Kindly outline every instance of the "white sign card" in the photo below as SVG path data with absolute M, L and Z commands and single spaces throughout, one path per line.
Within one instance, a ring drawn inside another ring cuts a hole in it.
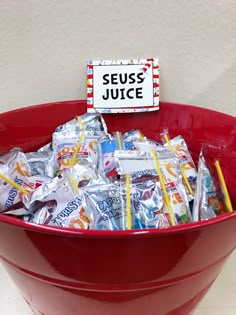
M 114 113 L 137 112 L 159 110 L 159 62 L 157 58 L 150 58 L 148 59 L 118 60 L 111 60 L 89 61 L 87 65 L 87 112 Z

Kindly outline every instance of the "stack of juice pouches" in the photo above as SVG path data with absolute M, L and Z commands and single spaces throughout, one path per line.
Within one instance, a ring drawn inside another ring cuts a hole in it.
M 56 128 L 53 134 L 51 143 L 47 144 L 36 152 L 25 153 L 19 148 L 15 148 L 6 154 L 0 156 L 0 212 L 9 215 L 13 215 L 26 221 L 38 224 L 44 224 L 66 228 L 110 230 L 142 229 L 149 228 L 164 228 L 212 218 L 220 214 L 233 211 L 220 165 L 221 161 L 219 148 L 212 150 L 212 146 L 205 144 L 200 154 L 197 170 L 186 143 L 181 135 L 171 138 L 166 130 L 161 130 L 160 142 L 149 139 L 138 130 L 131 130 L 122 135 L 119 131 L 109 134 L 103 117 L 99 114 L 84 114 Z
M 198 165 L 198 172 L 196 192 L 194 201 L 193 212 L 193 221 L 204 220 L 209 219 L 228 212 L 232 212 L 232 207 L 228 192 L 224 178 L 221 168 L 222 158 L 223 152 L 225 148 L 221 146 L 216 147 L 208 144 L 204 144 L 200 153 Z

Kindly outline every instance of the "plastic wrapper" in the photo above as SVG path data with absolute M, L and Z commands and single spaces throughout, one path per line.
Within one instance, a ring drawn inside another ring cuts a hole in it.
M 189 192 L 189 190 L 186 184 L 185 180 L 183 180 L 188 197 L 189 201 L 193 200 L 195 191 L 197 175 L 197 170 L 195 166 L 194 162 L 189 151 L 186 143 L 182 136 L 178 136 L 170 140 L 172 146 L 173 146 L 175 153 L 179 161 L 180 167 L 181 167 L 181 171 L 183 171 L 192 189 L 193 193 Z M 165 147 L 169 147 L 167 143 L 165 143 Z
M 191 221 L 192 219 L 189 207 L 187 195 L 183 185 L 179 167 L 179 163 L 177 158 L 173 155 L 168 152 L 158 152 L 158 158 L 162 174 L 165 184 L 165 186 L 176 221 L 177 224 L 184 223 Z M 132 178 L 142 178 L 148 175 L 158 176 L 153 158 L 150 153 L 141 151 L 115 151 L 115 155 L 117 166 L 117 171 L 119 175 L 130 174 Z
M 208 152 L 206 156 L 208 165 L 212 166 L 210 170 L 215 178 L 218 178 L 214 164 L 213 166 L 213 160 L 214 162 L 216 158 L 220 163 L 221 167 L 227 187 L 230 198 L 234 209 L 235 209 L 236 204 L 235 183 L 235 178 L 234 174 L 236 174 L 236 147 L 229 147 L 224 144 L 226 143 L 219 143 L 217 148 L 215 145 L 214 148 L 210 145 L 211 149 Z
M 143 134 L 138 130 L 132 129 L 123 134 L 123 141 L 127 150 L 131 150 L 136 148 L 135 147 L 134 143 L 136 140 L 140 140 L 144 138 Z
M 32 176 L 32 169 L 31 169 L 25 154 L 18 148 L 14 148 L 14 149 L 0 157 L 0 173 L 2 174 L 26 191 L 30 192 L 38 187 L 48 180 L 48 178 L 40 175 Z M 22 200 L 23 193 L 4 179 L 0 177 L 0 192 L 1 196 L 0 201 L 0 212 L 11 208 L 17 203 Z
M 114 152 L 119 149 L 118 141 L 116 140 L 112 137 L 105 137 L 99 140 L 99 154 L 100 158 L 99 165 L 99 169 L 100 173 L 107 177 L 116 175 L 117 174 L 116 167 L 116 163 L 114 157 Z
M 29 164 L 30 172 L 30 176 L 39 175 L 43 176 L 47 176 L 51 178 L 54 176 L 54 171 L 53 164 L 51 160 L 51 155 L 50 153 L 45 151 L 46 152 L 35 152 L 25 153 L 25 154 L 27 161 L 28 166 Z
M 69 175 L 67 176 L 72 176 L 75 180 L 76 184 L 79 188 L 90 185 L 99 185 L 108 183 L 108 182 L 107 178 L 101 177 L 99 173 L 97 171 L 96 166 L 84 160 L 85 161 L 81 161 L 81 163 L 77 164 L 70 168 L 66 171 Z
M 107 230 L 122 230 L 127 229 L 127 220 L 126 201 L 127 199 L 125 182 L 122 178 L 121 181 L 118 181 L 104 185 L 85 187 L 84 192 L 86 208 L 85 214 L 89 217 L 91 222 L 90 227 L 92 229 Z M 163 211 L 163 200 L 159 182 L 157 178 L 154 178 L 143 181 L 133 181 L 130 186 L 131 193 L 130 197 L 131 203 L 132 229 L 155 228 L 169 226 L 169 223 Z
M 133 150 L 134 148 L 134 143 L 135 139 L 139 139 L 141 136 L 140 132 L 136 130 L 132 130 L 123 135 L 119 132 L 114 132 L 112 136 L 109 135 L 100 139 L 99 144 L 99 153 L 100 157 L 99 168 L 101 172 L 101 174 L 103 174 L 108 177 L 117 175 L 116 166 L 116 162 L 114 156 L 115 151 L 120 149 L 125 150 Z
M 78 150 L 75 161 L 76 163 L 80 163 L 80 161 L 86 160 L 91 163 L 97 166 L 98 162 L 98 137 L 93 136 L 89 136 L 85 133 L 81 138 L 81 132 L 79 133 L 73 131 L 68 135 L 61 133 L 57 132 L 53 134 L 53 146 L 55 165 L 57 172 L 63 171 L 67 169 L 72 166 L 72 162 L 75 154 L 77 149 Z M 78 148 L 78 143 L 81 139 L 81 142 Z
M 47 175 L 52 178 L 53 178 L 56 172 L 56 167 L 54 161 L 54 153 L 52 147 L 52 142 L 49 143 L 39 149 L 38 150 L 37 152 L 45 154 L 47 154 L 48 158 Z
M 52 142 L 51 142 L 49 143 L 48 143 L 42 147 L 38 149 L 38 152 L 45 152 L 49 155 L 51 155 L 53 151 L 52 148 Z
M 16 147 L 7 153 L 1 156 L 0 157 L 0 164 L 3 165 L 7 166 L 9 173 L 13 175 L 9 177 L 11 178 L 15 176 L 15 174 L 17 174 L 22 177 L 31 176 L 31 170 L 27 160 L 27 158 L 25 154 L 21 149 Z
M 27 210 L 24 206 L 24 205 L 20 200 L 19 202 L 15 204 L 10 208 L 3 211 L 2 214 L 18 217 L 22 217 L 26 214 Z
M 0 201 L 0 213 L 5 212 L 4 210 L 12 209 L 12 207 L 16 204 L 21 201 L 24 195 L 21 191 L 4 180 L 4 179 L 0 178 L 0 192 L 1 196 Z M 25 191 L 30 192 L 39 187 L 47 181 L 49 179 L 39 176 L 40 175 L 29 177 L 21 177 L 16 175 L 12 177 L 13 182 L 24 189 Z M 3 171 L 2 165 L 0 168 L 0 172 L 7 176 L 9 179 L 12 174 L 11 174 L 5 170 Z
M 84 211 L 82 199 L 82 191 L 77 188 L 73 183 L 73 180 L 68 173 L 64 173 L 35 190 L 29 195 L 23 197 L 23 203 L 28 210 L 25 215 L 25 220 L 39 224 L 46 224 L 54 226 L 62 227 L 86 229 L 89 227 L 90 220 L 84 215 Z
M 197 183 L 195 197 L 193 207 L 193 221 L 205 220 L 211 218 L 215 217 L 219 209 L 224 209 L 224 205 L 220 197 L 218 196 L 216 187 L 212 176 L 208 168 L 205 163 L 203 155 L 201 154 L 199 159 Z
M 217 198 L 216 189 L 214 184 L 213 179 L 208 168 L 207 168 L 203 157 L 201 153 L 198 165 L 198 174 L 196 187 L 195 198 L 193 206 L 193 221 L 197 222 L 196 221 L 208 219 L 216 216 L 215 212 L 213 208 L 210 203 L 209 198 Z
M 152 149 L 156 149 L 154 150 L 158 153 L 159 152 L 167 153 L 170 151 L 160 143 L 153 141 L 149 139 L 145 138 L 146 139 L 141 139 L 135 140 L 133 144 L 135 149 L 141 151 L 150 152 L 151 150 Z
M 86 113 L 83 115 L 79 116 L 64 124 L 59 126 L 56 128 L 55 132 L 69 132 L 69 133 L 73 132 L 73 130 L 81 131 L 83 130 L 87 131 L 87 135 L 91 135 L 91 136 L 95 135 L 104 136 L 107 132 L 107 127 L 103 118 L 101 114 L 97 113 L 92 114 Z
M 117 174 L 121 175 L 130 174 L 133 179 L 144 178 L 147 176 L 158 176 L 157 172 L 155 168 L 154 162 L 152 158 L 149 153 L 143 151 L 131 150 L 133 151 L 117 150 L 114 152 L 115 166 L 115 167 Z
M 197 186 L 196 190 L 194 203 L 193 210 L 193 217 L 194 221 L 205 220 L 227 212 L 226 208 L 224 195 L 220 186 L 214 162 L 216 158 L 220 159 L 221 154 L 222 155 L 225 148 L 221 147 L 217 147 L 204 144 L 201 151 L 199 159 L 198 168 Z

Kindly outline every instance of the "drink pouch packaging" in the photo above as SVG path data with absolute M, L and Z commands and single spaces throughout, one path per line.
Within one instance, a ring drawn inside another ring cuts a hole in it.
M 191 221 L 192 219 L 189 207 L 187 195 L 182 183 L 182 180 L 179 168 L 179 163 L 177 158 L 169 152 L 157 152 L 158 159 L 160 164 L 161 171 L 165 186 L 175 218 L 177 224 L 185 223 Z M 153 158 L 150 153 L 141 151 L 121 151 L 117 150 L 115 153 L 115 157 L 117 165 L 117 171 L 119 175 L 130 174 L 132 178 L 141 178 L 147 175 L 158 176 L 158 175 Z
M 143 139 L 139 139 L 134 141 L 134 145 L 133 143 L 135 149 L 140 151 L 151 152 L 151 149 L 155 149 L 156 152 L 164 152 L 168 153 L 170 151 L 160 143 L 151 140 L 147 138 Z
M 131 130 L 130 130 L 125 133 L 124 134 L 122 138 L 123 138 L 124 145 L 127 150 L 131 150 L 135 149 L 135 147 L 134 143 L 136 140 L 140 140 L 144 138 L 143 134 L 138 130 L 133 129 Z
M 194 217 L 194 221 L 205 220 L 227 212 L 225 201 L 225 198 L 218 180 L 218 177 L 214 163 L 215 158 L 221 159 L 219 155 L 223 154 L 223 148 L 212 146 L 207 144 L 203 144 L 199 159 L 198 172 L 197 184 L 196 195 L 194 202 L 193 213 Z
M 101 138 L 98 145 L 99 149 L 99 154 L 100 158 L 99 165 L 99 171 L 102 176 L 106 177 L 113 176 L 117 174 L 116 169 L 116 165 L 114 157 L 114 150 L 118 150 L 119 146 L 118 145 L 118 141 L 112 137 L 103 137 L 105 138 Z
M 66 123 L 57 127 L 55 131 L 56 132 L 68 132 L 70 133 L 74 131 L 72 130 L 83 131 L 81 130 L 87 131 L 87 135 L 93 136 L 94 135 L 104 136 L 107 132 L 107 127 L 105 122 L 101 114 L 97 113 L 92 114 L 86 113 L 84 115 L 78 116 Z
M 201 152 L 199 159 L 198 168 L 198 172 L 196 188 L 195 197 L 193 207 L 193 221 L 205 220 L 216 216 L 214 209 L 211 205 L 210 202 L 211 199 L 218 199 L 216 191 L 216 188 L 214 184 L 213 178 L 210 173 L 210 172 L 205 163 L 204 157 L 203 156 Z
M 123 134 L 123 141 L 127 142 L 131 142 L 139 139 L 143 139 L 144 137 L 144 136 L 141 131 L 136 129 L 131 129 L 133 130 L 130 130 Z
M 229 191 L 227 186 L 230 181 L 228 177 L 230 173 L 234 174 L 236 157 L 235 152 L 227 147 L 224 143 L 220 143 L 216 146 L 208 144 L 203 144 L 202 148 L 202 152 L 206 162 L 211 174 L 212 174 L 218 195 L 224 203 L 224 208 L 218 207 L 218 210 L 216 212 L 217 215 L 233 211 L 230 195 Z M 234 190 L 232 194 L 234 196 Z M 234 184 L 233 187 L 234 189 Z
M 90 229 L 108 230 L 123 230 L 127 229 L 127 219 L 126 202 L 127 198 L 125 181 L 122 178 L 120 181 L 116 181 L 105 185 L 85 187 L 85 199 L 86 209 L 85 213 L 90 219 L 91 222 Z M 134 182 L 133 180 L 130 185 L 131 212 L 132 220 L 132 229 L 155 228 L 168 226 L 169 225 L 168 221 L 163 212 L 163 204 L 162 195 L 159 182 L 157 178 L 151 177 L 153 178 Z
M 38 149 L 38 152 L 45 152 L 49 154 L 47 155 L 51 155 L 53 151 L 52 148 L 52 142 L 48 143 L 42 147 Z
M 51 142 L 38 149 L 39 154 L 40 153 L 47 154 L 48 158 L 48 163 L 47 172 L 49 177 L 53 178 L 56 172 L 54 158 L 54 153 L 52 147 L 52 142 Z
M 13 216 L 21 218 L 26 214 L 27 210 L 24 206 L 24 205 L 21 201 L 15 204 L 10 208 L 5 210 L 0 214 L 3 214 Z
M 135 150 L 126 151 L 124 150 L 115 150 L 114 153 L 115 165 L 117 174 L 121 175 L 130 174 L 132 179 L 144 178 L 147 176 L 154 176 L 154 177 L 158 176 L 157 172 L 155 168 L 154 162 L 152 158 L 148 152 L 141 151 Z
M 71 177 L 65 172 L 32 192 L 31 194 L 23 197 L 23 203 L 28 210 L 25 216 L 25 220 L 39 224 L 44 224 L 61 227 L 87 229 L 89 226 L 89 220 L 86 216 L 85 218 L 82 197 L 82 191 L 75 186 Z
M 100 172 L 103 176 L 108 177 L 117 175 L 116 167 L 116 163 L 114 157 L 114 151 L 120 149 L 129 150 L 131 149 L 130 142 L 128 141 L 124 141 L 124 139 L 121 133 L 119 132 L 114 132 L 113 135 L 109 135 L 100 139 L 99 144 L 99 154 L 100 158 L 99 167 Z M 127 137 L 130 141 L 130 136 L 129 138 Z
M 227 187 L 228 193 L 231 200 L 231 202 L 235 210 L 236 200 L 235 188 L 236 166 L 236 148 L 224 144 L 226 143 L 220 143 L 216 146 L 208 145 L 208 150 L 207 154 L 204 152 L 208 166 L 208 168 L 210 164 L 211 167 L 210 172 L 211 170 L 213 176 L 218 180 L 218 185 L 220 185 L 218 175 L 216 171 L 215 165 L 213 165 L 216 159 L 219 161 L 222 171 Z M 206 146 L 205 144 L 203 147 Z
M 10 185 L 6 182 L 5 183 L 6 189 L 8 189 L 8 193 L 7 191 L 2 191 L 3 195 L 7 194 L 8 198 L 5 205 L 5 210 L 1 212 L 6 215 L 19 216 L 24 216 L 27 211 L 22 201 L 24 194 L 16 188 Z M 27 178 L 28 181 L 27 186 L 24 181 L 22 186 L 21 186 L 20 181 L 16 180 L 15 183 L 20 186 L 30 193 L 51 180 L 51 178 L 39 175 L 35 175 Z M 1 191 L 1 187 L 0 185 L 0 189 Z M 6 186 L 9 185 L 9 187 Z
M 188 196 L 189 201 L 190 201 L 194 199 L 195 186 L 196 186 L 197 172 L 194 162 L 189 151 L 186 143 L 182 136 L 178 136 L 176 137 L 171 139 L 170 142 L 174 149 L 174 152 L 177 157 L 178 158 L 181 170 L 184 174 L 190 185 L 192 190 L 192 194 L 189 190 L 184 179 L 183 180 L 184 185 Z M 168 148 L 168 142 L 163 145 L 167 148 Z
M 14 187 L 5 181 L 4 179 L 0 178 L 0 192 L 1 196 L 0 201 L 0 213 L 5 211 L 4 210 L 10 209 L 14 204 L 18 203 L 21 199 L 22 193 Z M 22 177 L 17 175 L 18 174 L 11 174 L 7 166 L 2 164 L 0 164 L 0 172 L 9 178 L 15 183 L 20 186 L 25 186 Z
M 127 150 L 137 150 L 150 152 L 151 148 L 159 149 L 163 148 L 163 146 L 161 142 L 159 142 L 149 139 L 143 135 L 141 131 L 139 130 L 130 130 L 123 135 L 123 142 L 125 143 L 126 149 Z
M 45 152 L 35 152 L 25 153 L 25 154 L 27 161 L 28 166 L 29 164 L 30 172 L 30 176 L 40 175 L 42 176 L 46 176 L 52 178 L 54 174 L 53 161 L 51 160 L 51 156 L 48 152 L 44 151 Z
M 78 188 L 81 188 L 85 186 L 92 185 L 98 185 L 107 183 L 109 181 L 105 178 L 101 177 L 99 173 L 97 171 L 96 166 L 90 163 L 89 164 L 86 160 L 82 160 L 80 164 L 76 164 L 72 167 L 65 171 L 70 175 L 67 176 L 72 176 L 74 179 Z
M 7 210 L 12 209 L 13 206 L 18 203 L 22 200 L 24 194 L 19 190 L 15 187 L 10 184 L 6 181 L 4 179 L 0 178 L 0 192 L 1 196 L 0 203 L 0 213 L 3 212 L 7 212 L 3 210 Z M 12 175 L 7 168 L 1 165 L 0 168 L 0 172 L 6 176 L 10 179 L 17 185 L 24 189 L 25 191 L 30 192 L 40 186 L 44 183 L 50 178 L 46 178 L 39 175 L 28 177 L 22 177 L 17 175 L 13 176 Z
M 8 169 L 10 174 L 12 174 L 11 178 L 15 176 L 17 174 L 22 177 L 27 177 L 32 175 L 30 167 L 28 163 L 27 158 L 25 154 L 21 149 L 16 147 L 11 150 L 7 153 L 1 156 L 0 157 L 0 164 L 5 165 L 6 165 Z
M 97 166 L 98 162 L 98 137 L 93 136 L 89 136 L 85 133 L 81 138 L 81 133 L 73 132 L 67 136 L 63 133 L 57 133 L 57 132 L 53 134 L 53 146 L 55 166 L 57 170 L 57 174 L 72 166 L 75 153 L 76 154 L 75 163 L 79 163 L 84 160 Z
M 41 185 L 45 181 L 49 178 L 40 175 L 32 176 L 32 170 L 28 162 L 26 155 L 18 148 L 15 148 L 6 154 L 5 154 L 0 157 L 0 173 L 18 186 L 22 187 L 24 191 L 29 192 Z M 0 191 L 1 195 L 0 204 L 0 212 L 11 208 L 17 203 L 22 200 L 23 193 L 3 178 L 1 176 L 0 181 Z
M 5 154 L 0 157 L 0 163 L 7 164 L 9 168 L 11 174 L 17 173 L 23 177 L 29 177 L 39 175 L 47 177 L 51 177 L 52 173 L 52 166 L 49 161 L 50 155 L 47 151 L 41 152 L 35 152 L 25 153 L 19 148 L 14 148 L 6 154 Z

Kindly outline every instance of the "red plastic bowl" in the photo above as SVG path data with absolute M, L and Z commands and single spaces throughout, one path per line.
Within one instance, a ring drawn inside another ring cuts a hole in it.
M 3 264 L 21 291 L 26 300 L 36 315 L 134 315 L 172 315 L 189 314 L 205 294 L 218 275 L 225 261 L 235 248 L 236 242 L 236 211 L 204 222 L 188 224 L 161 230 L 107 231 L 83 231 L 30 224 L 11 217 L 0 215 L 0 255 Z M 197 107 L 177 104 L 161 103 L 161 108 L 158 112 L 118 115 L 104 115 L 110 130 L 123 132 L 136 127 L 151 138 L 158 139 L 160 131 L 164 127 L 168 127 L 171 137 L 180 134 L 184 136 L 196 160 L 203 141 L 215 144 L 222 140 L 228 145 L 229 150 L 235 147 L 235 133 L 236 117 Z M 51 134 L 56 126 L 86 111 L 85 101 L 69 101 L 33 106 L 5 113 L 0 115 L 0 124 L 1 138 L 0 153 L 5 152 L 15 146 L 21 146 L 25 151 L 34 150 L 50 141 Z M 231 170 L 230 161 L 225 161 L 227 175 L 234 207 L 236 203 L 233 183 L 236 176 L 235 168 Z

